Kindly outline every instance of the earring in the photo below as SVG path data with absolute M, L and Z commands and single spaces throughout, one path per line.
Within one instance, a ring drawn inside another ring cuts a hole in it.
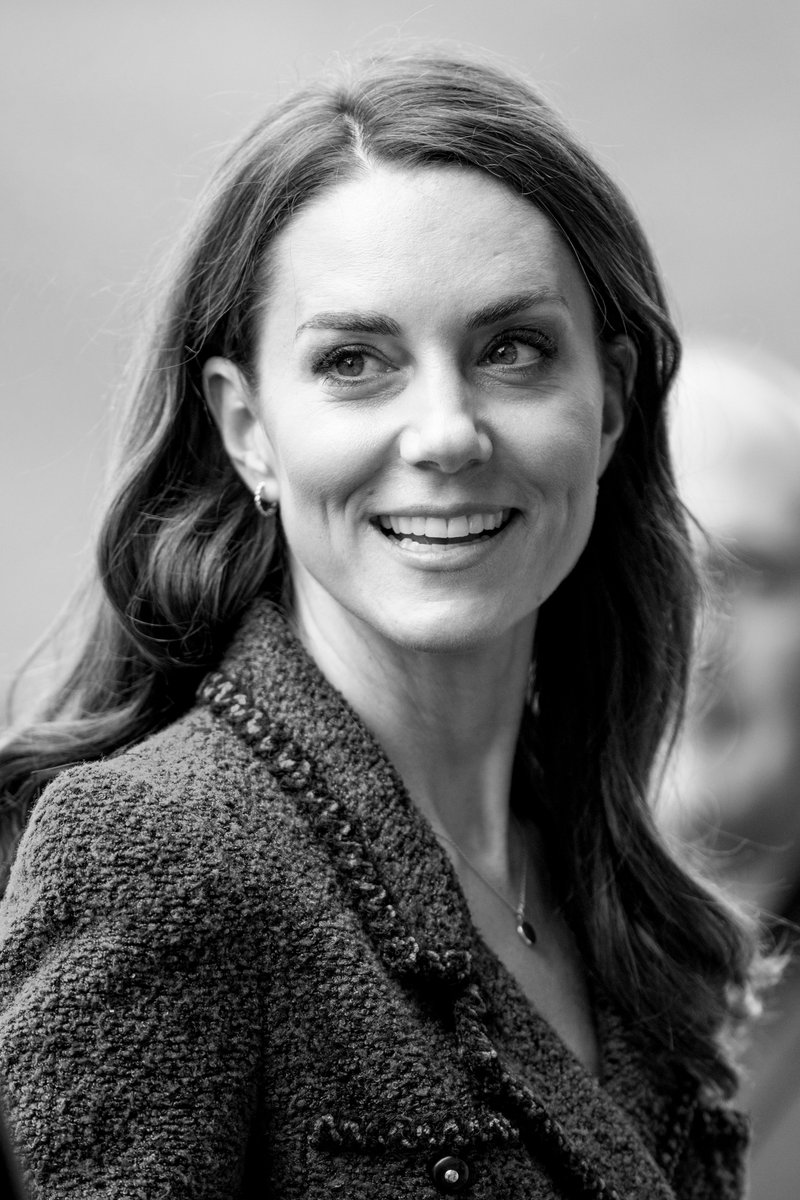
M 256 508 L 260 516 L 266 519 L 272 518 L 277 514 L 278 508 L 278 500 L 268 500 L 265 495 L 265 485 L 262 481 L 256 489 L 253 497 Z

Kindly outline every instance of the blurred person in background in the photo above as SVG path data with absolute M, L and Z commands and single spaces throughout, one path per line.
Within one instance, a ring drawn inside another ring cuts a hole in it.
M 698 345 L 687 348 L 672 402 L 670 436 L 679 492 L 696 522 L 695 535 L 706 584 L 707 602 L 701 622 L 686 722 L 671 765 L 669 797 L 661 818 L 666 828 L 707 851 L 720 881 L 734 896 L 764 913 L 779 944 L 790 951 L 789 966 L 751 1043 L 741 1097 L 753 1118 L 752 1195 L 759 1200 L 788 1200 L 796 1195 L 800 1173 L 800 972 L 796 964 L 800 910 L 800 376 L 785 365 L 722 345 Z

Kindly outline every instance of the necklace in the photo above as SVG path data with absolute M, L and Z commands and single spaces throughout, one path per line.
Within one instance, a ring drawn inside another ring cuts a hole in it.
M 537 938 L 534 926 L 526 915 L 527 895 L 528 855 L 525 854 L 520 892 L 516 907 L 494 886 L 472 862 L 456 842 L 443 833 L 438 832 L 438 836 L 452 846 L 467 866 L 473 873 L 515 917 L 515 928 L 519 937 L 526 945 L 531 947 L 536 944 Z

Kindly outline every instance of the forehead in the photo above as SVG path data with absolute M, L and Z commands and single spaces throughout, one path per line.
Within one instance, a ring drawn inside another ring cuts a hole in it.
M 550 220 L 537 208 L 493 178 L 476 170 L 450 166 L 411 169 L 377 166 L 332 187 L 300 211 L 274 241 L 271 256 L 273 286 L 267 312 L 289 303 L 298 324 L 309 318 L 317 308 L 364 305 L 387 311 L 412 305 L 420 319 L 447 315 L 456 320 L 460 311 L 502 294 L 542 289 L 564 296 L 576 316 L 592 322 L 592 304 L 579 267 Z

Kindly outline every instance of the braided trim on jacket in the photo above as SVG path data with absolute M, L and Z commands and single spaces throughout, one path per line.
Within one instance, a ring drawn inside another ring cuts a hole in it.
M 479 1082 L 484 1101 L 493 1101 L 503 1111 L 512 1112 L 520 1124 L 523 1138 L 548 1165 L 555 1178 L 564 1177 L 581 1190 L 569 1194 L 588 1200 L 621 1200 L 619 1193 L 572 1146 L 563 1128 L 529 1087 L 520 1084 L 504 1067 L 485 1029 L 486 1005 L 477 987 L 472 985 L 456 1000 L 455 1013 L 460 1055 Z
M 294 795 L 296 804 L 313 829 L 319 833 L 347 886 L 353 903 L 368 932 L 379 943 L 385 964 L 401 977 L 424 972 L 453 989 L 459 1054 L 488 1097 L 492 1099 L 518 1123 L 522 1117 L 523 1137 L 537 1156 L 548 1159 L 550 1170 L 571 1180 L 578 1188 L 574 1200 L 621 1200 L 619 1194 L 571 1145 L 564 1130 L 529 1088 L 519 1085 L 501 1063 L 485 1028 L 487 1006 L 472 978 L 472 956 L 468 951 L 448 950 L 443 953 L 423 946 L 405 931 L 366 847 L 366 839 L 357 837 L 356 823 L 350 813 L 346 813 L 281 723 L 258 707 L 242 685 L 218 670 L 207 677 L 197 694 L 214 714 L 224 719 L 264 762 L 281 786 Z
M 220 672 L 215 672 L 205 680 L 198 694 L 214 713 L 226 720 L 258 756 L 268 763 L 270 771 L 282 787 L 293 794 L 298 808 L 314 830 L 320 835 L 348 888 L 352 903 L 372 937 L 379 942 L 386 965 L 400 977 L 425 973 L 439 983 L 458 989 L 465 985 L 473 969 L 470 952 L 454 949 L 442 953 L 431 947 L 424 947 L 404 927 L 379 876 L 377 868 L 367 849 L 367 838 L 358 836 L 357 823 L 330 792 L 303 752 L 279 722 L 265 714 L 240 687 Z
M 492 1115 L 481 1121 L 426 1118 L 415 1120 L 397 1118 L 389 1122 L 352 1120 L 326 1113 L 313 1124 L 312 1141 L 315 1147 L 331 1152 L 355 1150 L 365 1152 L 386 1150 L 417 1152 L 421 1149 L 438 1150 L 444 1145 L 453 1150 L 482 1149 L 494 1147 L 514 1147 L 520 1144 L 519 1131 L 502 1116 Z

